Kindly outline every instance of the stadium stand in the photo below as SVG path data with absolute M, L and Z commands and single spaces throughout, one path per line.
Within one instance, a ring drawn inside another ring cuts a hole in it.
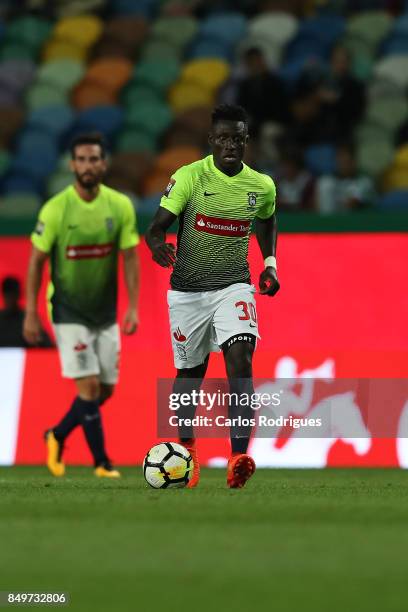
M 66 159 L 70 138 L 83 131 L 103 131 L 111 148 L 111 166 L 106 182 L 128 193 L 141 214 L 151 214 L 172 172 L 180 165 L 191 162 L 207 153 L 206 135 L 211 108 L 216 102 L 248 100 L 253 140 L 249 152 L 249 161 L 265 173 L 280 174 L 280 151 L 292 147 L 301 152 L 298 171 L 311 173 L 313 181 L 339 176 L 338 150 L 346 144 L 356 157 L 352 164 L 356 180 L 364 177 L 377 186 L 369 205 L 382 211 L 408 209 L 408 3 L 397 0 L 352 1 L 271 1 L 127 0 L 29 0 L 17 3 L 3 1 L 0 14 L 0 219 L 33 217 L 39 204 L 71 181 Z M 270 90 L 279 87 L 279 113 L 272 109 Z M 311 208 L 325 213 L 327 207 L 319 202 L 318 188 Z M 359 202 L 351 198 L 340 209 L 360 208 Z M 259 114 L 251 108 L 250 97 L 258 100 Z M 286 176 L 285 190 L 290 188 L 290 177 Z

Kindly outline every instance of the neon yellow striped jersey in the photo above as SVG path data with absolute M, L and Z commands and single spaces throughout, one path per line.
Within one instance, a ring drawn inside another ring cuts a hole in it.
M 81 199 L 74 186 L 70 186 L 45 203 L 40 211 L 36 227 L 31 237 L 34 246 L 44 252 L 50 254 L 51 278 L 48 294 L 51 305 L 51 316 L 54 323 L 78 323 L 92 327 L 99 327 L 113 323 L 116 319 L 118 251 L 135 246 L 139 241 L 133 205 L 127 196 L 101 184 L 97 197 L 89 203 Z
M 212 155 L 203 159 L 182 167 L 172 176 L 160 203 L 161 206 L 178 216 L 179 224 L 177 240 L 177 258 L 170 281 L 172 289 L 183 291 L 204 291 L 220 289 L 237 282 L 250 282 L 250 274 L 247 260 L 249 239 L 252 221 L 256 217 L 268 219 L 275 212 L 276 187 L 271 178 L 252 169 L 245 164 L 238 174 L 231 177 L 225 174 L 215 166 Z

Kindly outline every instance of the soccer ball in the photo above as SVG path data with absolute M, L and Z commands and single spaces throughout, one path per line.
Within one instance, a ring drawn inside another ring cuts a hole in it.
M 181 445 L 173 442 L 166 442 L 153 446 L 148 452 L 143 463 L 143 470 L 144 476 L 148 484 L 154 488 L 167 488 L 171 487 L 176 488 L 185 487 L 191 479 L 193 471 L 194 463 L 189 451 Z

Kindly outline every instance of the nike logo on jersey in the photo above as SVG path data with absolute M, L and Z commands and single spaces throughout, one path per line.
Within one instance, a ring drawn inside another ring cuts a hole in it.
M 252 328 L 256 328 L 256 324 L 249 323 L 249 326 Z
M 216 193 L 209 193 L 205 191 L 204 194 L 204 196 L 208 197 L 209 196 L 213 196 L 218 194 Z

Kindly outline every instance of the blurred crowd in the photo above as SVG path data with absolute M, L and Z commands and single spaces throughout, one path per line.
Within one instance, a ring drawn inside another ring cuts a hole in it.
M 278 182 L 280 210 L 294 211 L 340 212 L 374 207 L 384 210 L 408 209 L 408 0 L 138 0 L 2 0 L 0 7 L 0 218 L 32 219 L 43 202 L 73 181 L 67 165 L 69 142 L 81 132 L 102 131 L 112 152 L 107 184 L 130 195 L 140 215 L 151 216 L 172 172 L 208 153 L 207 134 L 212 106 L 220 102 L 240 103 L 249 113 L 251 141 L 246 162 L 271 176 Z
M 312 64 L 303 70 L 298 80 L 289 87 L 279 73 L 270 69 L 261 48 L 249 48 L 244 57 L 244 74 L 227 88 L 225 99 L 239 103 L 246 109 L 250 117 L 250 131 L 252 139 L 248 161 L 260 170 L 273 176 L 279 187 L 279 209 L 287 211 L 314 210 L 326 213 L 362 208 L 372 205 L 376 194 L 372 178 L 358 171 L 353 140 L 354 129 L 364 114 L 366 102 L 365 86 L 352 75 L 350 57 L 347 49 L 338 45 L 332 51 L 329 68 L 324 70 L 320 64 Z M 318 149 L 316 158 L 317 172 L 322 176 L 316 177 L 306 166 L 305 151 L 314 146 L 323 145 L 320 161 Z M 329 159 L 334 153 L 324 148 L 325 143 L 335 144 L 335 159 Z M 335 167 L 335 172 L 324 173 L 325 164 L 330 171 Z

